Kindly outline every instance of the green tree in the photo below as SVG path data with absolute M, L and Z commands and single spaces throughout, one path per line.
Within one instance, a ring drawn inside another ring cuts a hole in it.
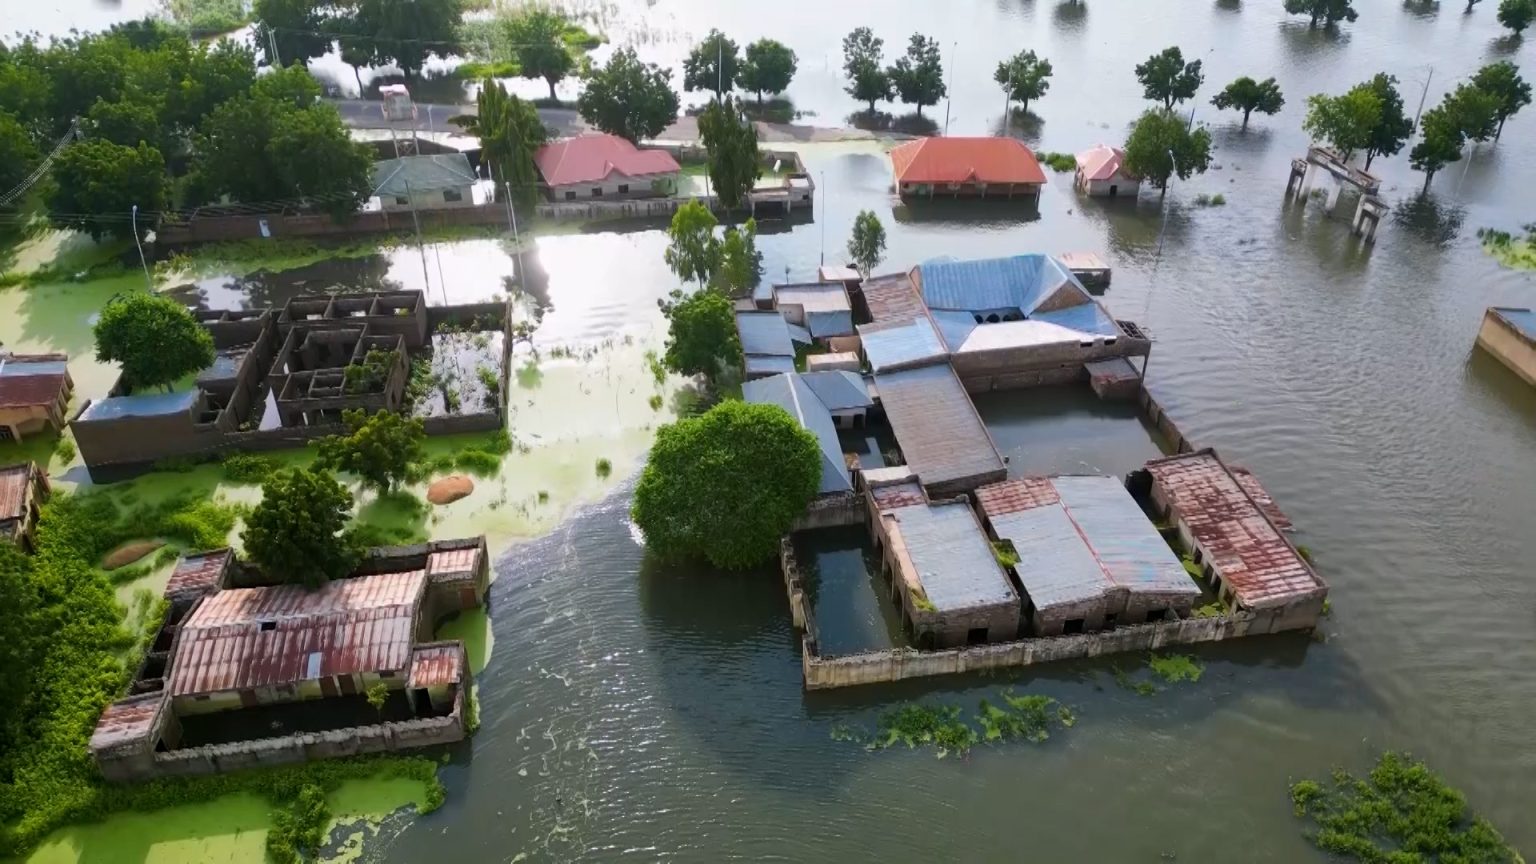
M 1247 76 L 1242 76 L 1234 80 L 1211 100 L 1212 105 L 1221 110 L 1232 109 L 1239 110 L 1243 112 L 1242 129 L 1246 130 L 1251 113 L 1255 111 L 1270 115 L 1276 114 L 1284 105 L 1284 99 L 1275 77 L 1268 78 L 1261 82 Z
M 1421 194 L 1427 194 L 1434 175 L 1443 167 L 1460 159 L 1465 138 L 1452 112 L 1443 104 L 1423 113 L 1421 127 L 1423 136 L 1410 152 L 1409 160 L 1412 168 L 1425 173 L 1425 182 Z
M 1203 173 L 1210 165 L 1211 137 L 1205 128 L 1190 129 L 1185 120 L 1168 111 L 1153 110 L 1144 113 L 1134 127 L 1125 145 L 1125 166 L 1128 171 L 1145 179 L 1166 194 L 1167 184 L 1174 175 L 1184 181 L 1197 173 Z
M 755 246 L 757 230 L 756 220 L 749 217 L 739 230 L 733 227 L 727 228 L 720 244 L 720 255 L 718 267 L 713 280 L 713 288 L 731 298 L 744 296 L 760 283 L 762 270 L 761 257 Z
M 883 40 L 874 36 L 868 27 L 860 27 L 850 32 L 843 40 L 844 70 L 849 82 L 844 91 L 857 100 L 868 103 L 870 114 L 874 113 L 877 102 L 891 100 L 893 96 L 893 83 L 883 64 Z
M 1028 114 L 1029 102 L 1043 97 L 1049 89 L 1052 66 L 1048 59 L 1039 58 L 1033 50 L 1024 50 L 1005 61 L 999 63 L 994 74 L 994 80 L 1003 87 L 1010 101 L 1021 102 L 1021 112 Z
M 35 167 L 40 155 L 23 125 L 14 115 L 0 111 L 0 194 L 10 190 L 25 179 Z
M 155 106 L 129 101 L 108 102 L 99 99 L 84 119 L 87 137 L 106 141 L 126 147 L 135 147 L 142 142 L 158 149 L 164 145 L 159 115 Z
M 870 210 L 862 210 L 855 219 L 852 232 L 848 245 L 848 253 L 858 269 L 867 279 L 883 257 L 886 246 L 886 240 L 884 228 L 877 215 Z
M 31 561 L 11 542 L 0 544 L 0 609 L 5 610 L 0 616 L 0 687 L 7 697 L 0 699 L 0 785 L 11 777 L 11 757 L 25 736 L 26 707 L 33 687 L 34 671 L 39 654 L 38 634 L 45 625 L 35 619 L 39 605 Z
M 1517 36 L 1521 35 L 1536 17 L 1536 0 L 1502 0 L 1497 10 L 1497 20 Z
M 506 20 L 506 35 L 524 78 L 542 78 L 548 84 L 550 100 L 556 100 L 556 85 L 576 70 L 576 60 L 563 38 L 570 21 L 563 12 L 553 7 L 528 6 L 520 13 Z
M 303 67 L 286 67 L 261 76 L 251 88 L 250 96 L 254 99 L 278 103 L 283 107 L 302 109 L 310 107 L 320 101 L 322 89 L 318 81 Z
M 399 67 L 407 79 L 413 79 L 431 56 L 450 57 L 457 52 L 459 27 L 462 14 L 462 0 L 357 0 L 351 19 L 358 32 L 375 36 L 375 50 L 380 60 L 389 60 Z
M 328 580 L 345 577 L 357 563 L 360 551 L 346 531 L 351 518 L 352 497 L 332 474 L 321 470 L 289 468 L 276 471 L 262 484 L 262 498 L 246 520 L 242 541 L 246 555 L 269 575 L 314 589 L 322 587 Z
M 712 378 L 724 365 L 734 365 L 742 352 L 736 327 L 734 308 L 730 299 L 716 291 L 700 290 L 673 303 L 668 310 L 669 332 L 662 361 L 669 371 L 688 376 L 703 375 Z
M 10 113 L 24 127 L 48 136 L 52 129 L 51 103 L 53 98 L 49 78 L 42 68 L 41 56 L 33 44 L 24 41 L 17 49 L 10 51 L 0 64 L 0 112 Z
M 382 717 L 384 707 L 387 703 L 389 695 L 388 687 L 381 681 L 369 686 L 365 692 L 366 701 Z
M 98 362 L 119 362 L 126 383 L 134 390 L 151 387 L 166 387 L 186 376 L 199 372 L 212 364 L 214 359 L 214 344 L 210 334 L 185 307 L 168 297 L 149 293 L 136 292 L 117 295 L 105 304 L 93 329 Z
M 1499 138 L 1506 120 L 1532 101 L 1532 87 L 1519 74 L 1518 67 L 1507 60 L 1481 67 L 1472 80 L 1472 85 L 1495 98 L 1497 105 L 1496 115 L 1497 123 L 1494 138 Z
M 494 179 L 502 184 L 510 184 L 518 200 L 527 201 L 535 198 L 540 177 L 535 161 L 536 152 L 548 142 L 548 132 L 532 104 L 508 93 L 500 83 L 487 77 L 483 82 L 477 100 L 477 114 L 464 118 L 455 118 L 468 132 L 481 140 L 482 162 L 488 166 Z M 504 185 L 498 189 L 498 195 L 505 189 Z
M 352 68 L 358 89 L 359 98 L 364 97 L 365 91 L 360 72 L 362 67 L 380 65 L 383 61 L 379 54 L 377 41 L 371 36 L 354 32 L 359 25 L 349 17 L 330 18 L 329 24 L 337 33 L 336 40 L 339 48 L 341 60 Z
M 278 111 L 274 116 L 267 151 L 268 163 L 274 167 L 285 192 L 302 200 L 315 209 L 325 211 L 339 218 L 357 211 L 372 194 L 372 150 L 365 145 L 352 140 L 336 109 L 329 105 L 316 105 L 306 109 Z
M 679 102 L 670 82 L 671 72 L 656 65 L 641 63 L 632 48 L 621 48 L 614 52 L 606 66 L 589 73 L 585 88 L 578 98 L 578 107 L 581 117 L 604 132 L 624 137 L 634 143 L 656 136 L 676 119 Z
M 1309 26 L 1315 28 L 1320 20 L 1330 27 L 1340 20 L 1355 21 L 1358 15 L 1352 6 L 1353 0 L 1285 0 L 1284 6 L 1286 13 L 1308 15 L 1310 19 Z
M 713 191 L 728 211 L 741 205 L 762 173 L 756 128 L 728 95 L 724 100 L 713 100 L 698 119 L 698 127 L 708 155 L 708 172 Z
M 1401 151 L 1413 133 L 1413 120 L 1406 115 L 1402 98 L 1396 87 L 1397 78 L 1383 73 L 1379 73 L 1368 81 L 1356 86 L 1355 90 L 1366 90 L 1375 95 L 1381 104 L 1380 116 L 1372 126 L 1364 148 L 1366 155 L 1365 167 L 1368 171 L 1375 156 L 1391 156 Z
M 424 458 L 423 443 L 425 436 L 422 419 L 415 417 L 405 417 L 394 411 L 380 410 L 370 416 L 360 408 L 343 412 L 346 434 L 328 436 L 316 442 L 318 452 L 317 467 L 355 474 L 369 487 L 381 493 L 389 493 L 405 483 L 413 465 Z
M 740 63 L 737 44 L 713 28 L 703 41 L 692 49 L 684 61 L 684 91 L 704 90 L 713 91 L 718 99 L 734 89 Z
M 326 34 L 327 19 L 323 13 L 323 5 L 312 0 L 255 0 L 252 13 L 257 22 L 252 40 L 267 52 L 269 64 L 306 65 L 309 59 L 323 56 L 330 48 L 332 38 Z M 269 56 L 275 39 L 277 57 Z M 351 30 L 356 34 L 363 31 Z
M 777 41 L 770 39 L 761 39 L 745 47 L 745 59 L 737 72 L 737 81 L 743 89 L 756 94 L 758 104 L 762 103 L 764 93 L 781 93 L 787 89 L 797 70 L 797 57 L 794 51 Z
M 935 104 L 946 95 L 947 89 L 944 81 L 940 50 L 938 40 L 913 33 L 905 55 L 897 59 L 888 72 L 889 78 L 904 104 L 916 104 L 919 116 L 924 106 Z
M 1368 147 L 1371 143 L 1373 131 L 1381 121 L 1383 110 L 1381 98 L 1369 87 L 1356 87 L 1340 96 L 1314 95 L 1308 98 L 1308 111 L 1302 127 L 1313 139 L 1326 142 L 1346 162 L 1351 159 L 1355 151 Z
M 666 560 L 702 558 L 718 568 L 743 569 L 772 559 L 781 538 L 814 497 L 820 483 L 822 454 L 815 437 L 779 406 L 730 400 L 699 416 L 660 427 L 646 466 L 636 486 L 631 516 L 644 535 L 647 548 Z
M 1166 110 L 1180 102 L 1193 97 L 1203 82 L 1202 61 L 1196 60 L 1185 63 L 1180 48 L 1174 46 L 1154 55 L 1135 67 L 1136 78 L 1143 85 L 1145 98 L 1162 103 Z
M 73 143 L 62 152 L 52 165 L 53 187 L 47 195 L 50 220 L 58 227 L 82 231 L 96 238 L 109 236 L 132 237 L 131 215 L 135 206 L 150 218 L 164 207 L 167 185 L 165 162 L 159 151 L 146 144 L 128 147 L 103 140 L 86 140 Z
M 720 240 L 713 234 L 718 222 L 707 206 L 695 198 L 685 203 L 675 211 L 667 232 L 670 243 L 664 254 L 665 261 L 674 274 L 684 281 L 697 281 L 702 290 L 720 267 Z

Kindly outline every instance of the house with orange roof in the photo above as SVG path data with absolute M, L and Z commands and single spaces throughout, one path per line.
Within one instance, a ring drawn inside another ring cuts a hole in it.
M 916 140 L 900 146 L 891 151 L 896 191 L 903 197 L 969 197 L 1037 200 L 1047 178 L 1033 152 L 1018 139 L 999 137 L 935 137 Z
M 1125 169 L 1125 151 L 1119 148 L 1101 144 L 1076 155 L 1075 186 L 1091 197 L 1135 197 L 1139 192 L 1140 178 Z
M 650 197 L 667 194 L 667 189 L 674 188 L 682 169 L 671 154 L 663 150 L 641 149 L 622 137 L 606 134 L 591 134 L 555 141 L 541 148 L 535 155 L 535 161 L 552 200 L 557 202 L 585 199 Z

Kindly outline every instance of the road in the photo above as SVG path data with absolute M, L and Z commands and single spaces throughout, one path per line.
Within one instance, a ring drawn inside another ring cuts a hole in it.
M 462 129 L 450 122 L 450 118 L 460 115 L 474 115 L 478 107 L 473 103 L 462 104 L 416 103 L 416 120 L 386 121 L 383 115 L 383 102 L 375 100 L 333 99 L 328 101 L 337 108 L 344 122 L 350 127 L 364 129 L 389 129 L 457 134 L 462 133 Z M 574 109 L 539 109 L 538 113 L 545 125 L 554 129 L 557 137 L 567 137 L 581 134 L 591 130 Z

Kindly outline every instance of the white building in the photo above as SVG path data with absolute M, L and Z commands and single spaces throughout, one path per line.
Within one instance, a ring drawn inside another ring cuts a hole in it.
M 1101 144 L 1076 155 L 1075 186 L 1092 197 L 1135 197 L 1139 192 L 1140 178 L 1127 172 L 1124 167 L 1125 153 L 1122 149 Z

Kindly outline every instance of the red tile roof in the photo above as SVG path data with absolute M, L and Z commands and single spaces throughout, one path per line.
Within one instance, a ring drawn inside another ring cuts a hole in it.
M 10 375 L 0 376 L 0 408 L 28 407 L 52 405 L 60 399 L 66 389 L 68 378 L 65 373 L 35 375 Z
M 547 145 L 534 154 L 536 163 L 548 186 L 556 186 L 601 181 L 616 172 L 627 177 L 638 177 L 679 172 L 681 167 L 669 153 L 659 150 L 641 150 L 625 139 L 613 135 L 595 134 L 560 140 Z
M 1178 518 L 1186 524 L 1218 576 L 1231 587 L 1240 605 L 1251 608 L 1272 606 L 1327 589 L 1267 515 L 1264 507 L 1250 496 L 1244 485 L 1210 449 L 1149 462 L 1146 467 Z
M 466 578 L 473 578 L 478 570 L 479 546 L 455 549 L 434 552 L 428 557 L 427 572 L 433 582 L 450 581 Z
M 1035 156 L 1026 145 L 1016 139 L 997 137 L 937 137 L 918 140 L 899 146 L 890 153 L 898 183 L 1011 183 L 1044 184 L 1047 179 Z

